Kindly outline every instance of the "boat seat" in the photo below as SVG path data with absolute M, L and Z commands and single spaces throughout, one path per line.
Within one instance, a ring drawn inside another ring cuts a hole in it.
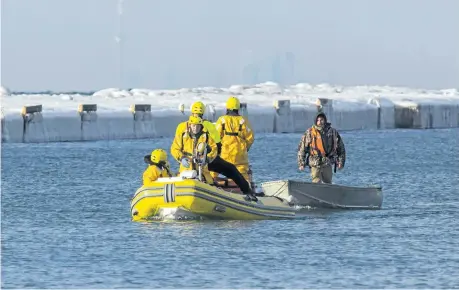
M 231 179 L 219 177 L 215 177 L 217 178 L 214 178 L 214 183 L 218 186 L 226 188 L 239 188 L 235 182 Z
M 241 189 L 238 186 L 232 179 L 229 179 L 225 177 L 215 177 L 214 180 L 214 185 L 226 191 L 233 193 L 242 193 Z
M 232 193 L 242 193 L 241 189 L 238 186 L 233 180 L 225 177 L 215 177 L 214 180 L 214 185 Z M 249 183 L 252 189 L 256 188 L 256 185 L 252 182 L 250 183 Z M 264 196 L 264 193 L 260 192 L 261 193 L 255 193 L 256 196 Z

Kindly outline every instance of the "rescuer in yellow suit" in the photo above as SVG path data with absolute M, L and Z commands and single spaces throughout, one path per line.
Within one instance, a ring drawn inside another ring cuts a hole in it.
M 162 149 L 154 149 L 151 154 L 144 157 L 145 162 L 149 165 L 143 174 L 143 186 L 151 186 L 158 178 L 163 177 L 171 177 L 172 175 L 169 169 L 167 158 L 167 152 Z
M 254 141 L 254 133 L 248 120 L 243 116 L 239 115 L 240 106 L 240 102 L 238 98 L 231 96 L 226 103 L 227 112 L 217 120 L 216 127 L 220 135 L 222 145 L 221 156 L 222 159 L 235 165 L 239 172 L 243 175 L 246 180 L 249 180 L 249 164 L 248 153 Z
M 200 117 L 194 116 L 190 116 L 189 120 L 186 123 L 185 131 L 176 135 L 171 146 L 171 154 L 180 164 L 179 172 L 181 173 L 185 170 L 197 170 L 196 164 L 192 160 L 198 144 L 203 143 L 207 145 L 207 163 L 203 168 L 203 174 L 207 184 L 214 184 L 213 178 L 212 178 L 208 169 L 208 164 L 213 162 L 218 153 L 217 150 L 217 146 L 214 140 L 210 136 L 209 132 L 204 128 L 203 121 Z
M 202 124 L 205 130 L 209 133 L 211 137 L 215 142 L 217 146 L 218 150 L 218 154 L 213 161 L 208 164 L 208 168 L 212 173 L 214 172 L 219 173 L 231 179 L 236 183 L 243 193 L 249 195 L 254 201 L 255 199 L 252 189 L 251 189 L 247 179 L 239 172 L 235 165 L 222 159 L 220 156 L 222 146 L 221 141 L 220 132 L 218 131 L 213 123 L 205 119 L 201 119 L 203 120 Z M 191 114 L 198 117 L 203 118 L 205 111 L 206 107 L 204 103 L 197 101 L 192 104 L 191 109 Z M 176 131 L 175 136 L 179 136 L 185 132 L 187 127 L 187 121 L 178 124 Z

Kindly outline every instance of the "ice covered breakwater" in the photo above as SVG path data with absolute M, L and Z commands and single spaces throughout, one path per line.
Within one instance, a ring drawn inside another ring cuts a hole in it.
M 187 119 L 189 115 L 189 108 L 194 101 L 201 100 L 207 105 L 206 118 L 214 121 L 224 113 L 225 100 L 231 95 L 237 95 L 242 103 L 242 114 L 247 116 L 256 132 L 283 133 L 297 133 L 302 132 L 311 125 L 318 110 L 324 110 L 333 126 L 341 130 L 408 128 L 419 129 L 459 127 L 459 95 L 456 89 L 446 90 L 417 90 L 406 88 L 382 87 L 376 86 L 338 87 L 325 84 L 319 85 L 299 84 L 283 88 L 276 84 L 270 82 L 252 86 L 233 86 L 227 89 L 213 88 L 201 88 L 157 91 L 138 89 L 126 90 L 108 89 L 89 94 L 13 94 L 2 88 L 2 110 L 1 125 L 3 142 L 52 142 L 163 137 L 173 136 L 178 123 Z

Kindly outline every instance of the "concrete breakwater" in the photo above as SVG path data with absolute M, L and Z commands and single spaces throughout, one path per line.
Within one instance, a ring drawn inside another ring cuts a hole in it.
M 100 110 L 100 105 L 96 103 L 80 104 L 72 111 L 49 108 L 44 105 L 23 106 L 21 113 L 2 112 L 1 125 L 3 142 L 21 143 L 30 142 L 54 142 L 149 138 L 173 136 L 178 123 L 186 120 L 190 113 L 185 110 L 183 104 L 181 109 L 156 109 L 154 104 L 139 103 L 114 110 Z M 249 118 L 255 132 L 274 133 L 297 133 L 304 132 L 313 122 L 315 116 L 319 110 L 323 110 L 334 127 L 340 130 L 387 129 L 401 128 L 422 129 L 459 127 L 459 102 L 394 101 L 384 98 L 368 98 L 366 103 L 356 103 L 324 98 L 318 98 L 315 103 L 295 103 L 288 99 L 276 100 L 271 105 L 252 102 L 242 104 L 241 113 Z M 208 105 L 206 118 L 215 122 L 218 117 L 224 113 L 224 108 Z

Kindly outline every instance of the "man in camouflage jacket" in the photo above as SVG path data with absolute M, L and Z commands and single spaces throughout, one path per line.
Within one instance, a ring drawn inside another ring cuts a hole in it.
M 346 155 L 345 154 L 345 147 L 342 139 L 336 129 L 332 128 L 330 123 L 327 123 L 326 115 L 322 112 L 317 114 L 315 121 L 315 124 L 304 133 L 298 146 L 298 151 L 297 158 L 299 170 L 304 170 L 307 164 L 311 169 L 312 182 L 316 183 L 320 182 L 327 183 L 332 183 L 332 178 L 333 174 L 332 167 L 336 166 L 339 170 L 344 167 Z

